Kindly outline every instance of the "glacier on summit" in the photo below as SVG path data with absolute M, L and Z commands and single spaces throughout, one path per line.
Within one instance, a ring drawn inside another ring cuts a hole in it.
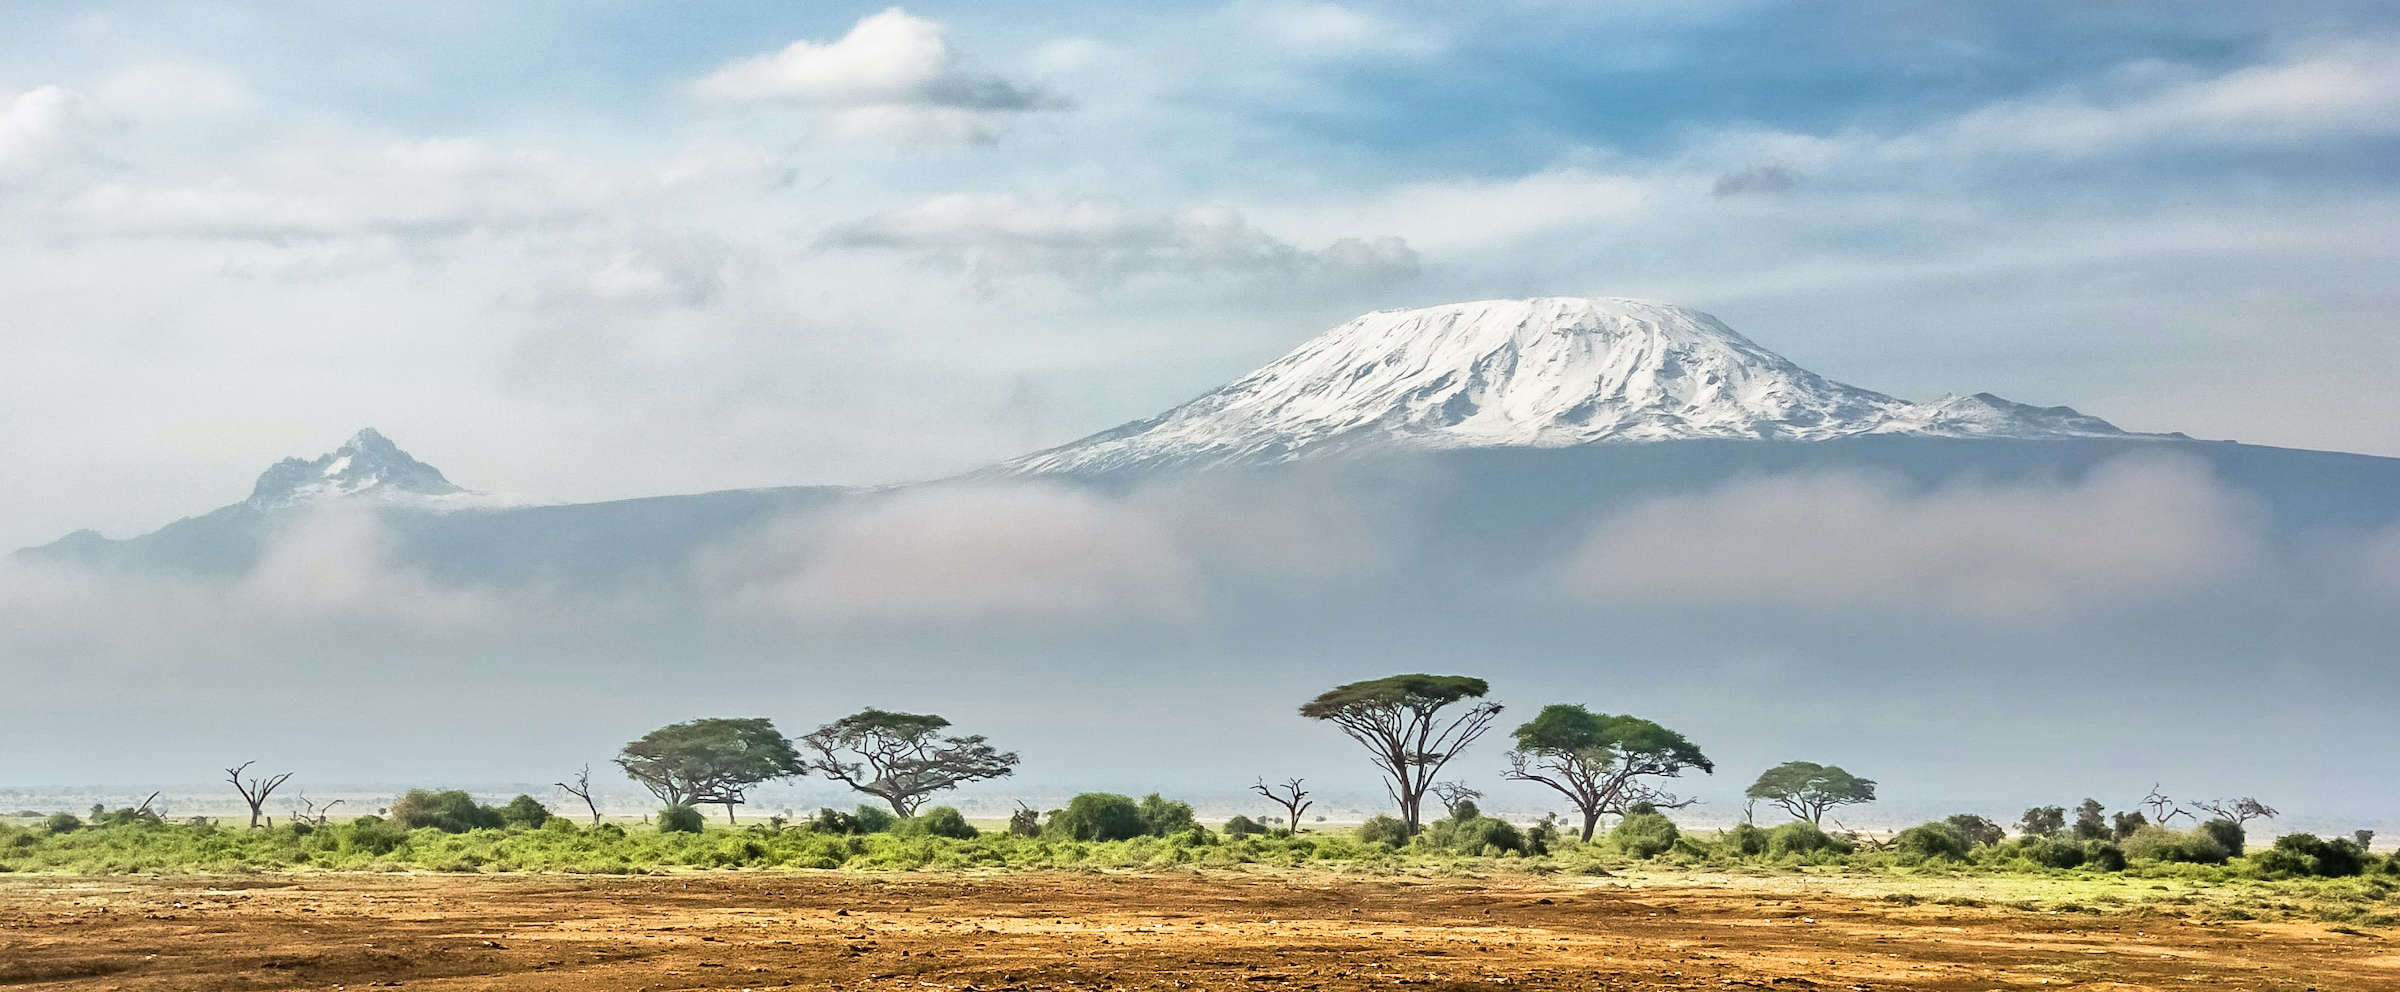
M 2065 407 L 2038 408 L 1983 394 L 1915 403 L 1826 379 L 1750 341 L 1708 314 L 1669 304 L 1628 299 L 1540 298 L 1472 302 L 1366 314 L 1327 332 L 1247 376 L 1165 413 L 1011 461 L 1005 469 L 1023 473 L 1065 473 L 1263 463 L 1368 448 L 1562 447 L 1592 443 L 1712 439 L 1813 440 L 1873 434 L 2024 439 L 2141 437 Z

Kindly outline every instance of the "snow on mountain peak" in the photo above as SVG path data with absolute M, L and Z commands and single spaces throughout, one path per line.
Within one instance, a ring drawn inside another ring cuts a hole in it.
M 1166 413 L 1015 460 L 1006 467 L 1019 472 L 1069 472 L 1220 463 L 1259 463 L 1371 447 L 1558 446 L 1703 438 L 1813 440 L 1874 432 L 1969 437 L 2121 437 L 2117 428 L 2064 407 L 2037 408 L 1981 394 L 1916 404 L 1823 378 L 1757 345 L 1707 314 L 1664 303 L 1626 299 L 1543 298 L 1482 301 L 1367 314 L 1333 329 L 1247 376 Z
M 332 499 L 359 496 L 392 500 L 416 500 L 479 495 L 449 482 L 440 471 L 413 458 L 371 427 L 360 431 L 335 450 L 312 460 L 285 458 L 261 474 L 247 503 L 258 509 L 279 509 Z

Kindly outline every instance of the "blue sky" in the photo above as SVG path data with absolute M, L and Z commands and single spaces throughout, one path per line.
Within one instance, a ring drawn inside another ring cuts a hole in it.
M 1341 4 L 1240 0 L 1223 4 L 17 3 L 0 12 L 0 368 L 0 456 L 31 480 L 0 495 L 0 544 L 33 544 L 85 525 L 124 535 L 239 497 L 259 467 L 375 424 L 471 487 L 569 500 L 798 482 L 872 482 L 940 475 L 1155 412 L 1362 310 L 1501 296 L 1595 294 L 1659 297 L 1712 311 L 1762 343 L 1831 376 L 1912 398 L 1978 390 L 2083 408 L 2132 428 L 2400 455 L 2400 335 L 2395 335 L 2400 18 L 2378 4 L 1493 3 Z

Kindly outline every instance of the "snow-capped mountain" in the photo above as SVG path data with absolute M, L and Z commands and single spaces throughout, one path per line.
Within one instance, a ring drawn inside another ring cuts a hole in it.
M 1814 440 L 1869 434 L 2032 439 L 2136 436 L 2065 407 L 2037 408 L 1982 394 L 1915 403 L 1826 379 L 1760 347 L 1707 314 L 1663 303 L 1624 299 L 1542 298 L 1472 302 L 1368 314 L 1341 325 L 1241 379 L 1161 415 L 1011 461 L 1010 472 L 1043 473 L 1275 462 L 1302 456 L 1367 448 L 1561 447 L 1591 443 L 1715 439 Z
M 334 499 L 359 497 L 399 501 L 451 500 L 484 496 L 451 483 L 439 470 L 412 457 L 373 428 L 362 429 L 335 450 L 308 461 L 295 457 L 283 459 L 261 474 L 245 504 L 260 511 L 282 509 Z

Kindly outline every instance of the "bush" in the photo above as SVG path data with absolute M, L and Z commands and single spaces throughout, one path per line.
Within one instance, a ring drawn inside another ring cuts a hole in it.
M 1410 839 L 1404 822 L 1393 816 L 1379 814 L 1362 823 L 1358 831 L 1362 843 L 1381 843 L 1396 848 L 1407 846 Z
M 1225 823 L 1222 830 L 1227 837 L 1238 840 L 1251 835 L 1268 833 L 1268 828 L 1244 815 L 1236 815 Z
M 2177 831 L 2146 823 L 2137 828 L 2123 840 L 2124 854 L 2135 860 L 2177 863 L 2224 864 L 2234 853 L 2203 827 L 2188 831 Z
M 1791 855 L 1805 856 L 1825 852 L 1849 854 L 1856 846 L 1848 841 L 1828 834 L 1815 824 L 1802 820 L 1780 825 L 1767 831 L 1767 853 L 1776 857 Z
M 2080 867 L 2086 858 L 2086 851 L 2083 845 L 2050 836 L 2028 836 L 2017 841 L 2009 853 L 2026 861 L 2042 867 L 2064 869 Z
M 1958 832 L 1970 847 L 1984 847 L 2000 844 L 2006 837 L 2006 831 L 1994 821 L 1979 815 L 1970 813 L 1960 813 L 1951 816 L 1942 821 Z
M 1900 832 L 1893 840 L 1893 849 L 1902 855 L 1922 859 L 1935 859 L 1966 860 L 1972 845 L 1965 835 L 1948 821 L 1932 821 L 1908 828 Z
M 408 840 L 408 830 L 377 816 L 363 815 L 338 828 L 335 834 L 337 849 L 349 853 L 361 853 L 378 856 L 392 853 Z
M 1029 838 L 1039 836 L 1041 829 L 1040 814 L 1029 807 L 1021 806 L 1010 815 L 1008 831 L 1012 836 Z
M 898 817 L 888 809 L 869 805 L 861 804 L 849 815 L 856 832 L 870 834 L 891 832 L 898 823 Z
M 1739 823 L 1723 836 L 1722 844 L 1732 853 L 1739 856 L 1753 856 L 1765 853 L 1768 847 L 1768 832 L 1750 823 Z
M 2278 837 L 2272 847 L 2251 859 L 2255 867 L 2264 875 L 2292 877 L 2347 877 L 2363 874 L 2368 864 L 2367 854 L 2352 841 L 2346 839 L 2324 840 L 2312 834 L 2298 833 Z
M 927 811 L 916 818 L 911 824 L 915 832 L 932 836 L 964 840 L 976 838 L 980 832 L 969 823 L 959 811 L 953 807 L 941 806 Z
M 84 822 L 72 814 L 62 811 L 51 815 L 42 821 L 42 829 L 53 835 L 71 833 L 84 827 Z
M 520 794 L 499 809 L 500 815 L 506 825 L 532 829 L 542 827 L 553 815 L 542 803 L 528 795 Z
M 461 833 L 480 828 L 499 828 L 505 823 L 499 810 L 477 804 L 468 793 L 458 790 L 435 791 L 411 789 L 389 807 L 389 818 L 409 829 L 429 827 L 448 833 Z
M 1461 801 L 1451 817 L 1428 824 L 1423 835 L 1428 845 L 1436 849 L 1458 854 L 1495 856 L 1509 852 L 1526 853 L 1528 845 L 1524 833 L 1506 821 L 1481 815 L 1471 802 Z
M 1625 853 L 1638 858 L 1653 858 L 1674 848 L 1681 832 L 1667 816 L 1654 811 L 1634 812 L 1623 817 L 1609 835 L 1610 842 Z
M 670 805 L 658 813 L 657 829 L 661 833 L 683 833 L 698 834 L 703 832 L 705 823 L 703 815 L 696 809 L 688 805 Z
M 2212 819 L 2199 825 L 2196 829 L 2213 840 L 2231 856 L 2239 856 L 2246 852 L 2246 833 L 2242 825 L 2231 819 Z
M 2110 872 L 2123 871 L 2127 866 L 2127 857 L 2125 851 L 2116 843 L 2105 841 L 2090 841 L 2084 845 L 2083 867 L 2095 871 Z
M 1086 793 L 1073 797 L 1066 808 L 1053 815 L 1045 829 L 1050 834 L 1075 840 L 1119 841 L 1142 835 L 1148 831 L 1140 806 L 1130 797 L 1116 794 Z
M 1165 800 L 1158 793 L 1153 793 L 1140 800 L 1139 813 L 1145 833 L 1154 836 L 1164 837 L 1193 828 L 1196 824 L 1192 807 L 1186 802 Z

